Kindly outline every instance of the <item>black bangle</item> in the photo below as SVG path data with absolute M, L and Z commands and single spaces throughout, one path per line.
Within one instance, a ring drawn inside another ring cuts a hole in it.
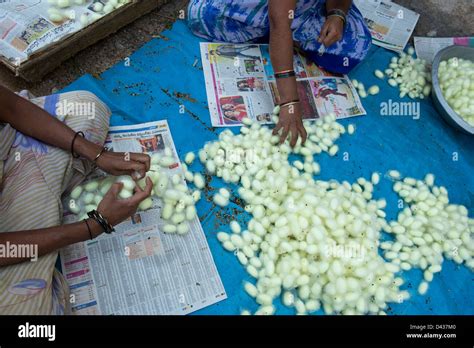
M 74 159 L 75 158 L 79 158 L 80 156 L 75 154 L 74 151 L 74 147 L 75 141 L 78 135 L 83 136 L 81 137 L 85 138 L 85 136 L 83 132 L 81 131 L 77 131 L 79 132 L 76 132 L 73 138 L 71 145 L 71 153 Z
M 82 220 L 85 222 L 88 229 L 88 230 L 90 237 L 91 240 L 94 239 L 92 235 L 92 233 L 89 225 L 87 221 L 87 219 Z
M 109 234 L 115 231 L 114 227 L 111 225 L 109 223 L 97 210 L 93 210 L 87 213 L 87 214 L 89 217 L 94 219 L 102 228 L 105 233 Z
M 278 73 L 273 74 L 275 75 L 275 79 L 280 79 L 284 78 L 295 77 L 296 75 L 295 71 L 290 71 L 286 72 Z

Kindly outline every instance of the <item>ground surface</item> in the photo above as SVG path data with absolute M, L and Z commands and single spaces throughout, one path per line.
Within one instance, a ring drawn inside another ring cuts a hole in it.
M 159 9 L 157 9 L 105 39 L 88 48 L 65 62 L 54 71 L 43 78 L 41 82 L 31 83 L 14 77 L 12 73 L 4 67 L 0 65 L 0 82 L 13 90 L 29 89 L 35 95 L 46 95 L 64 87 L 81 76 L 87 73 L 94 75 L 98 75 L 129 55 L 172 25 L 178 15 L 180 10 L 185 8 L 189 0 L 171 0 L 168 4 Z M 470 0 L 394 0 L 398 3 L 417 12 L 421 15 L 414 35 L 454 36 L 467 35 L 474 35 L 474 22 L 471 17 L 474 12 L 474 1 Z

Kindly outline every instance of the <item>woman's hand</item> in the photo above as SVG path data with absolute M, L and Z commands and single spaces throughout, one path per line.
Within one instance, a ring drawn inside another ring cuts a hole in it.
M 307 137 L 307 133 L 304 127 L 302 120 L 302 113 L 299 103 L 285 107 L 280 110 L 279 121 L 278 123 L 273 131 L 274 135 L 278 134 L 281 129 L 282 131 L 280 138 L 280 143 L 284 142 L 291 132 L 291 137 L 290 146 L 293 147 L 295 146 L 297 142 L 298 136 L 301 136 L 301 142 L 303 145 Z
M 98 167 L 109 174 L 116 175 L 129 175 L 137 180 L 143 178 L 150 169 L 150 158 L 148 155 L 140 153 L 130 153 L 108 152 L 103 152 L 96 162 Z
M 336 16 L 329 16 L 326 20 L 323 26 L 319 37 L 318 42 L 322 43 L 326 47 L 330 46 L 342 39 L 344 28 L 344 23 L 342 19 Z
M 137 184 L 135 188 L 135 193 L 132 197 L 125 199 L 121 199 L 118 197 L 123 185 L 122 183 L 117 183 L 113 184 L 100 203 L 97 209 L 97 211 L 103 215 L 112 226 L 114 226 L 120 223 L 135 214 L 139 204 L 145 199 L 150 196 L 153 186 L 152 180 L 148 177 L 146 179 L 146 187 L 142 190 Z

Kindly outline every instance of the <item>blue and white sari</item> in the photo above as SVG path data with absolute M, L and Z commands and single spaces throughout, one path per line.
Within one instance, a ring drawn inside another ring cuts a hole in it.
M 342 39 L 338 42 L 328 47 L 323 55 L 318 54 L 321 45 L 317 40 L 325 20 L 326 7 L 326 0 L 298 0 L 292 27 L 294 39 L 311 60 L 329 71 L 339 73 L 347 73 L 365 58 L 371 44 L 371 35 L 362 15 L 353 3 L 350 9 Z M 197 35 L 211 41 L 238 43 L 251 42 L 264 42 L 268 40 L 270 27 L 268 12 L 268 0 L 191 0 L 188 9 L 188 23 L 191 30 Z

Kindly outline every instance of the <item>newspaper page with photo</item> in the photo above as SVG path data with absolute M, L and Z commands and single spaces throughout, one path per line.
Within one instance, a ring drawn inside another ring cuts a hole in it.
M 415 12 L 388 0 L 354 0 L 354 3 L 362 14 L 368 26 L 372 36 L 372 42 L 377 45 L 398 52 L 403 51 L 414 29 L 419 18 L 419 14 Z
M 449 46 L 456 45 L 470 47 L 474 47 L 474 37 L 420 37 L 414 36 L 414 42 L 415 50 L 418 57 L 425 60 L 431 65 L 437 53 L 441 50 Z
M 268 124 L 272 123 L 271 115 L 274 107 L 281 103 L 270 58 L 269 45 L 243 44 L 201 43 L 201 52 L 208 102 L 212 125 L 218 127 L 241 126 L 243 118 L 248 117 L 263 124 Z M 298 92 L 303 112 L 303 118 L 313 120 L 330 113 L 334 113 L 337 118 L 343 118 L 362 115 L 366 114 L 358 95 L 346 75 L 334 75 L 320 68 L 299 52 L 294 51 L 294 69 L 296 73 Z
M 190 231 L 184 235 L 162 233 L 161 213 L 162 202 L 154 196 L 153 208 L 136 214 L 116 227 L 116 232 L 109 235 L 103 234 L 96 239 L 71 245 L 60 251 L 62 271 L 71 289 L 71 302 L 73 313 L 77 315 L 99 314 L 108 315 L 181 315 L 190 313 L 225 299 L 227 296 L 219 275 L 198 217 L 189 222 Z M 181 167 L 167 122 L 159 121 L 133 126 L 111 127 L 106 144 L 107 148 L 122 152 L 133 152 L 162 153 L 167 148 L 171 149 L 176 162 L 169 167 L 169 175 L 183 172 Z M 77 216 L 66 211 L 64 215 L 64 223 L 76 221 Z
M 10 61 L 14 65 L 18 66 L 23 62 L 28 59 L 29 56 L 53 43 L 61 40 L 70 35 L 79 31 L 84 27 L 101 18 L 105 14 L 101 11 L 97 11 L 98 8 L 102 9 L 107 4 L 107 0 L 99 0 L 87 1 L 83 5 L 79 5 L 73 1 L 69 1 L 71 6 L 66 9 L 58 9 L 52 6 L 48 0 L 0 0 L 0 54 Z M 100 2 L 98 7 L 93 5 Z

